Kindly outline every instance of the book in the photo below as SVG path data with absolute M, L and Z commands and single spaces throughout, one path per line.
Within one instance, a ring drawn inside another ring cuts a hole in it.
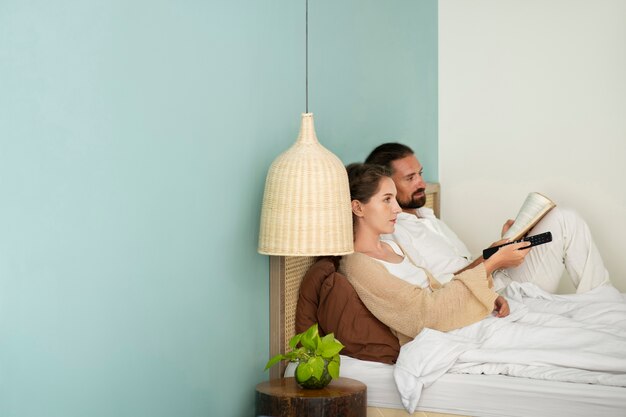
M 515 219 L 513 224 L 502 237 L 503 239 L 518 240 L 528 233 L 530 229 L 536 225 L 550 210 L 557 205 L 547 197 L 537 192 L 529 193 L 521 207 Z

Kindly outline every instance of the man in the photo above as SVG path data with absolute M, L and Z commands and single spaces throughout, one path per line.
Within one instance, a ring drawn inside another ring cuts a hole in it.
M 432 210 L 424 207 L 426 199 L 425 190 L 426 185 L 422 177 L 422 167 L 410 147 L 397 143 L 385 143 L 372 151 L 365 162 L 384 166 L 391 170 L 393 180 L 397 189 L 397 200 L 403 212 L 398 215 L 395 233 L 389 237 L 399 243 L 412 261 L 429 270 L 442 282 L 448 282 L 454 274 L 483 262 L 482 256 L 474 261 L 466 246 L 444 222 L 436 218 Z M 533 248 L 520 266 L 497 271 L 493 274 L 497 291 L 512 281 L 532 282 L 548 292 L 555 293 L 565 268 L 579 294 L 601 285 L 610 285 L 609 276 L 586 223 L 572 210 L 555 207 L 528 234 L 533 235 L 548 231 L 552 232 L 553 242 Z M 506 232 L 514 221 L 510 220 L 503 225 L 502 233 Z

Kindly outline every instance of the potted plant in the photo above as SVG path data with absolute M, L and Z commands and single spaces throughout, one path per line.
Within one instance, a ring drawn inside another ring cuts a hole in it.
M 317 389 L 322 388 L 329 384 L 332 379 L 339 377 L 340 358 L 339 353 L 344 347 L 339 341 L 335 339 L 333 333 L 320 337 L 317 322 L 304 332 L 296 335 L 290 340 L 289 344 L 291 352 L 283 354 L 279 354 L 270 359 L 265 367 L 265 371 L 282 360 L 288 360 L 292 362 L 298 362 L 295 373 L 295 377 L 297 382 L 301 387 L 309 389 Z M 296 348 L 300 343 L 301 347 Z

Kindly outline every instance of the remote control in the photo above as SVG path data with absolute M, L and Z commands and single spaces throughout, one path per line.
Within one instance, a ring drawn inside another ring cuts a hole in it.
M 485 260 L 492 256 L 500 247 L 515 243 L 526 241 L 528 241 L 532 244 L 528 247 L 532 247 L 552 241 L 552 237 L 551 232 L 546 232 L 540 234 L 526 237 L 522 239 L 516 241 L 510 242 L 497 246 L 488 248 L 483 250 L 483 257 Z

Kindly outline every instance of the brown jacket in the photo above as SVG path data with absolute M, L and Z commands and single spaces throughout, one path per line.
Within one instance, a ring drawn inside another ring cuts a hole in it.
M 384 265 L 363 253 L 355 253 L 343 257 L 339 269 L 348 279 L 367 308 L 382 322 L 391 328 L 397 336 L 401 345 L 410 341 L 424 328 L 430 328 L 442 331 L 447 331 L 459 328 L 481 320 L 493 311 L 495 300 L 499 295 L 492 290 L 493 284 L 492 277 L 487 274 L 483 264 L 454 276 L 452 281 L 442 286 L 428 271 L 427 273 L 432 291 L 425 290 L 418 286 L 412 285 L 388 272 Z

